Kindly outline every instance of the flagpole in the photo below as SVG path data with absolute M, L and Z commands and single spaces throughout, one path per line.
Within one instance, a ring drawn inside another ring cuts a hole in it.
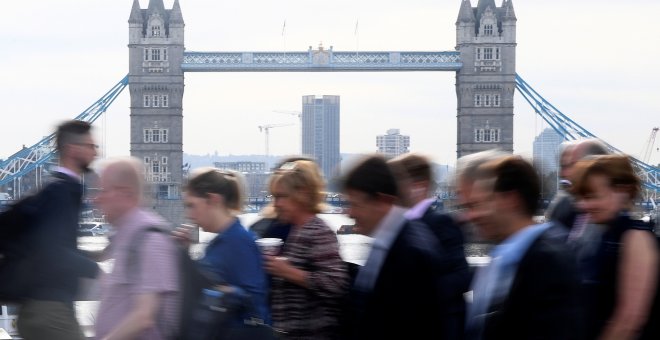
M 354 34 L 356 37 L 356 57 L 359 56 L 359 39 L 358 28 L 359 20 L 360 19 L 356 20 L 355 30 Z
M 286 20 L 284 20 L 282 31 L 283 44 L 283 48 L 284 58 L 282 62 L 285 63 L 286 61 L 286 39 L 285 32 L 286 24 Z

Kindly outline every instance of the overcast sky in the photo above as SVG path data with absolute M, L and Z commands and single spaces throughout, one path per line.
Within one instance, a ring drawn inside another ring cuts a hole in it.
M 264 154 L 264 138 L 257 125 L 276 123 L 295 125 L 271 129 L 270 154 L 292 154 L 299 149 L 299 127 L 294 116 L 272 112 L 275 110 L 301 110 L 301 95 L 341 95 L 341 153 L 374 152 L 376 136 L 394 127 L 411 136 L 411 149 L 431 155 L 437 162 L 454 164 L 456 147 L 456 117 L 455 74 L 451 72 L 420 72 L 416 73 L 186 73 L 184 103 L 184 152 L 196 154 Z M 635 157 L 644 150 L 653 127 L 660 126 L 660 48 L 657 20 L 660 4 L 657 0 L 606 1 L 598 0 L 513 0 L 517 18 L 517 72 L 556 107 L 596 135 Z M 4 158 L 50 133 L 59 121 L 75 117 L 120 80 L 128 71 L 128 18 L 133 0 L 33 0 L 3 2 L 0 14 L 0 96 L 1 131 L 0 158 Z M 455 21 L 461 0 L 411 0 L 407 1 L 345 0 L 323 1 L 311 0 L 180 0 L 186 27 L 186 50 L 193 51 L 303 51 L 320 43 L 335 50 L 455 50 Z M 96 126 L 108 156 L 129 154 L 129 93 L 125 90 Z M 545 126 L 519 94 L 515 96 L 514 151 L 531 156 L 533 139 Z M 660 152 L 653 151 L 652 162 L 660 162 Z M 165 0 L 165 7 L 170 8 L 174 0 Z M 143 9 L 149 1 L 140 0 Z M 283 21 L 287 26 L 282 36 Z

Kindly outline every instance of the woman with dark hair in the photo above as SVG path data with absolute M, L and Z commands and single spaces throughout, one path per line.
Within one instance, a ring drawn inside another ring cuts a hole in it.
M 628 157 L 623 155 L 607 155 L 579 161 L 576 165 L 577 179 L 573 189 L 577 197 L 580 208 L 588 214 L 590 222 L 603 226 L 605 230 L 595 257 L 589 268 L 580 268 L 588 271 L 589 277 L 585 284 L 585 295 L 588 299 L 586 312 L 587 324 L 587 339 L 659 339 L 657 320 L 652 320 L 654 299 L 657 300 L 658 268 L 659 259 L 657 242 L 652 226 L 631 218 L 633 202 L 640 190 L 640 182 L 635 173 Z
M 345 264 L 340 257 L 338 241 L 335 234 L 325 222 L 316 215 L 322 211 L 325 196 L 323 179 L 315 162 L 306 160 L 285 163 L 271 176 L 270 187 L 278 220 L 292 225 L 280 256 L 265 256 L 265 267 L 268 273 L 272 275 L 271 302 L 273 325 L 283 339 L 337 339 L 339 330 L 339 316 L 341 300 L 347 292 L 347 273 Z
M 270 321 L 268 305 L 268 283 L 261 254 L 255 242 L 253 234 L 243 226 L 236 215 L 241 212 L 244 202 L 243 189 L 244 185 L 240 173 L 210 168 L 203 168 L 194 171 L 184 188 L 186 216 L 205 231 L 218 234 L 209 243 L 205 250 L 204 256 L 198 262 L 205 272 L 210 273 L 211 278 L 218 284 L 240 289 L 249 295 L 251 302 L 250 315 L 244 314 L 237 317 L 236 323 L 242 324 L 244 319 L 259 319 L 266 323 Z

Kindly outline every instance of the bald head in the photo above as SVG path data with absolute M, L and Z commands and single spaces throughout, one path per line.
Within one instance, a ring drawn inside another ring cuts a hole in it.
M 119 159 L 113 160 L 107 164 L 102 173 L 108 184 L 125 188 L 138 196 L 141 195 L 143 183 L 142 165 L 136 158 L 123 158 Z
M 604 155 L 608 155 L 610 153 L 606 145 L 601 141 L 597 139 L 586 139 L 577 143 L 574 148 L 573 153 L 573 157 L 577 160 L 583 159 L 589 156 Z
M 142 164 L 136 158 L 115 158 L 107 161 L 101 172 L 100 179 L 101 191 L 97 198 L 97 204 L 103 212 L 110 223 L 113 223 L 119 218 L 128 212 L 138 207 L 142 200 L 143 179 Z
M 566 153 L 566 157 L 562 157 L 562 168 L 561 173 L 563 177 L 573 182 L 575 181 L 574 174 L 574 165 L 580 160 L 590 156 L 603 155 L 608 155 L 610 153 L 606 145 L 601 141 L 592 137 L 591 139 L 586 139 L 574 142 Z

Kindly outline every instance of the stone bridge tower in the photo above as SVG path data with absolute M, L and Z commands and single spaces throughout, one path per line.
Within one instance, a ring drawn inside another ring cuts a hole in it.
M 184 218 L 180 189 L 182 182 L 182 104 L 184 85 L 184 76 L 181 67 L 184 50 L 184 24 L 179 2 L 175 0 L 172 9 L 165 9 L 163 0 L 150 0 L 147 9 L 141 9 L 138 0 L 134 0 L 129 19 L 129 82 L 131 115 L 130 132 L 130 153 L 144 163 L 148 192 L 149 204 L 159 213 L 173 223 L 180 224 Z
M 513 153 L 513 98 L 515 87 L 516 16 L 511 0 L 503 0 L 502 7 L 496 7 L 494 0 L 479 0 L 476 9 L 471 6 L 470 0 L 462 0 L 461 6 L 456 24 L 457 30 L 457 50 L 460 54 L 463 65 L 456 75 L 457 111 L 457 157 L 489 149 L 496 148 Z

